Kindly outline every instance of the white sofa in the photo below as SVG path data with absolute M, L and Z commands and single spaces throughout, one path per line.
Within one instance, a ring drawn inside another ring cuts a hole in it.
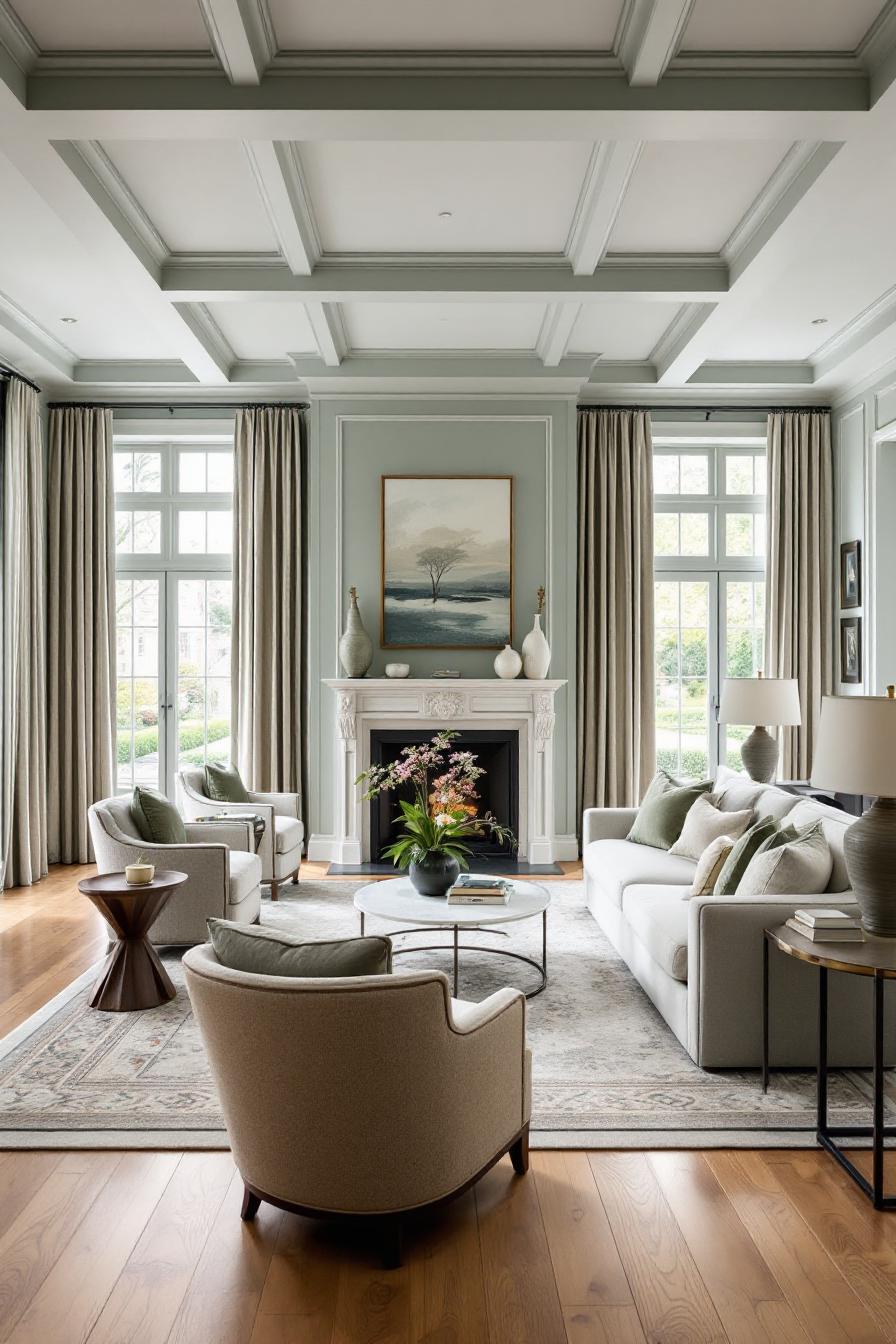
M 207 918 L 213 916 L 247 924 L 258 922 L 261 908 L 262 863 L 254 851 L 252 825 L 244 822 L 222 823 L 186 823 L 187 845 L 150 844 L 141 838 L 132 817 L 128 798 L 112 797 L 91 805 L 87 815 L 99 873 L 118 872 L 139 859 L 154 863 L 157 868 L 184 871 L 190 879 L 173 895 L 151 928 L 149 938 L 156 945 L 202 944 L 208 939 Z
M 799 906 L 829 904 L 837 908 L 853 904 L 843 853 L 843 836 L 853 817 L 836 809 L 768 785 L 758 785 L 723 768 L 714 788 L 725 811 L 753 805 L 756 818 L 771 816 L 803 827 L 821 817 L 834 862 L 826 893 L 817 896 L 687 897 L 697 864 L 687 859 L 626 840 L 637 809 L 588 809 L 583 817 L 583 859 L 586 903 L 594 917 L 691 1057 L 704 1068 L 757 1067 L 761 1062 L 762 930 L 783 923 Z M 817 1048 L 817 971 L 770 950 L 771 1064 L 788 1067 L 813 1066 Z M 829 986 L 829 1057 L 832 1065 L 862 1067 L 872 1063 L 871 986 L 863 977 L 831 975 Z
M 262 866 L 262 881 L 271 885 L 271 899 L 277 901 L 280 883 L 288 878 L 298 884 L 304 836 L 303 824 L 299 816 L 298 795 L 291 793 L 249 791 L 249 803 L 228 803 L 210 799 L 206 793 L 205 776 L 203 769 L 188 769 L 177 773 L 176 783 L 179 806 L 185 819 L 199 821 L 204 817 L 226 813 L 245 814 L 249 809 L 263 819 L 265 828 L 257 850 Z

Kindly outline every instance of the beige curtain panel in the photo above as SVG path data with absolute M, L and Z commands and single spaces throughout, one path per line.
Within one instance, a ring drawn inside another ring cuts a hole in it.
M 832 607 L 832 460 L 829 412 L 774 412 L 768 418 L 768 503 L 766 658 L 769 675 L 798 679 L 803 725 L 782 730 L 781 778 L 804 779 L 810 775 L 822 696 L 831 692 L 833 672 Z
M 4 390 L 2 446 L 2 507 L 3 585 L 0 720 L 0 888 L 34 883 L 47 873 L 44 575 L 44 504 L 43 463 L 38 396 L 34 389 L 12 377 Z
M 50 411 L 48 470 L 48 838 L 50 862 L 81 863 L 93 861 L 86 814 L 90 805 L 114 792 L 115 656 L 114 519 L 112 468 L 112 411 L 91 407 L 67 407 Z
M 646 412 L 602 409 L 578 413 L 577 730 L 578 808 L 636 805 L 655 769 L 655 713 L 653 653 L 653 520 L 652 447 L 649 417 Z
M 299 793 L 302 807 L 307 794 L 305 758 L 307 701 L 306 490 L 307 456 L 305 421 L 301 412 L 290 407 L 256 407 L 238 410 L 235 424 L 234 583 L 232 674 L 234 693 L 233 717 L 237 764 L 250 787 Z

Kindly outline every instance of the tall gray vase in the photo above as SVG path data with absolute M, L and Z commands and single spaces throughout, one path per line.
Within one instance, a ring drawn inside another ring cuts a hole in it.
M 339 642 L 339 658 L 346 676 L 350 678 L 363 678 L 373 661 L 373 644 L 363 624 L 357 600 L 357 590 L 353 585 L 350 589 L 350 601 L 345 630 Z

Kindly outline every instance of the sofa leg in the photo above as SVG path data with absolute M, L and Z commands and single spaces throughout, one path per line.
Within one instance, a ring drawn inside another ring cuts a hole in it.
M 381 1256 L 384 1269 L 389 1270 L 400 1268 L 402 1264 L 402 1223 L 399 1216 L 384 1219 L 381 1226 Z
M 259 1197 L 250 1191 L 248 1187 L 244 1187 L 244 1193 L 240 1215 L 242 1220 L 249 1222 L 253 1221 L 258 1211 L 261 1201 Z
M 273 879 L 270 884 L 271 890 L 271 900 L 275 903 L 278 899 L 279 881 Z
M 519 1175 L 525 1175 L 529 1168 L 529 1125 L 527 1124 L 520 1136 L 511 1147 L 509 1152 L 514 1171 Z

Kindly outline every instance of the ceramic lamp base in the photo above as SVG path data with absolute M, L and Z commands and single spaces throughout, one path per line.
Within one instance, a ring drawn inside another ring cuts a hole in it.
M 743 743 L 741 749 L 742 760 L 749 777 L 757 782 L 770 783 L 774 780 L 779 754 L 779 748 L 776 739 L 762 726 L 756 726 L 753 731 Z
M 873 936 L 896 938 L 896 885 L 893 878 L 896 873 L 896 798 L 878 798 L 865 813 L 846 830 L 844 848 L 848 873 L 862 917 L 863 928 Z

